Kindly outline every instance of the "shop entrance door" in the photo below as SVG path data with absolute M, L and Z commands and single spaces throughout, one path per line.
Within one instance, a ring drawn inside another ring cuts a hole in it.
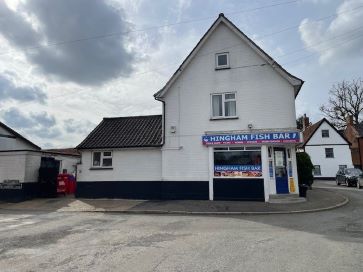
M 276 190 L 277 194 L 287 194 L 289 193 L 288 182 L 287 170 L 286 155 L 286 148 L 277 147 L 275 148 L 274 149 L 275 171 L 276 186 Z

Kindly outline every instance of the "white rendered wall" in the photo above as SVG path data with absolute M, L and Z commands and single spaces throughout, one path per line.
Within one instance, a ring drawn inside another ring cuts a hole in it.
M 78 166 L 77 182 L 88 181 L 161 181 L 161 152 L 159 148 L 157 149 L 131 149 L 113 150 L 113 160 L 112 164 L 113 168 L 112 170 L 89 170 L 92 166 L 92 151 L 82 151 L 82 164 Z
M 0 182 L 3 182 L 5 180 L 19 180 L 20 182 L 24 182 L 25 178 L 26 153 L 27 152 L 16 152 L 18 153 L 10 152 L 12 153 L 4 152 L 0 152 Z
M 27 151 L 10 151 L 8 152 L 0 152 L 0 182 L 3 182 L 3 180 L 18 180 L 21 182 L 38 182 L 39 169 L 41 164 L 41 157 L 45 155 L 41 152 Z M 71 166 L 76 165 L 81 159 L 68 156 L 46 154 L 46 156 L 54 158 L 61 161 L 61 165 L 64 165 L 60 169 L 60 173 L 62 173 L 63 168 L 71 168 Z
M 295 111 L 295 100 L 293 87 L 274 70 L 269 65 L 237 69 L 215 70 L 215 55 L 209 52 L 229 52 L 231 68 L 264 63 L 263 59 L 258 55 L 235 34 L 222 23 L 216 30 L 165 95 L 165 117 L 166 121 L 165 128 L 165 144 L 163 148 L 163 180 L 185 180 L 208 181 L 208 148 L 202 145 L 201 136 L 207 132 L 230 131 L 240 131 L 247 130 L 248 124 L 252 123 L 255 130 L 266 129 L 286 130 L 296 128 Z M 218 120 L 210 121 L 211 114 L 210 97 L 211 93 L 221 93 L 224 92 L 237 92 L 237 114 L 239 118 L 234 120 Z M 176 126 L 176 133 L 170 133 L 170 126 Z M 242 46 L 236 46 L 239 42 Z
M 353 167 L 352 163 L 351 154 L 348 143 L 327 123 L 323 122 L 319 128 L 305 145 L 305 151 L 309 154 L 314 165 L 320 165 L 321 171 L 321 176 L 315 176 L 318 177 L 335 177 L 340 165 L 347 165 L 347 167 Z M 326 158 L 325 153 L 325 148 L 333 148 L 334 152 L 334 158 Z M 329 130 L 329 137 L 325 138 L 322 137 L 322 130 Z
M 329 144 L 333 145 L 338 144 L 343 144 L 347 145 L 348 143 L 328 124 L 329 123 L 323 122 L 318 129 L 306 144 L 307 145 L 314 145 Z M 329 130 L 329 137 L 324 138 L 323 139 L 321 130 Z
M 323 177 L 335 177 L 340 165 L 347 165 L 347 167 L 353 167 L 351 157 L 351 153 L 348 145 L 325 145 L 323 146 L 305 146 L 305 151 L 310 155 L 313 165 L 320 165 L 321 172 L 321 176 L 316 176 L 316 178 Z M 334 148 L 334 158 L 325 158 L 325 148 Z
M 19 138 L 12 138 L 4 137 L 0 137 L 0 150 L 4 151 L 5 150 L 38 150 L 34 148 L 34 147 L 23 140 Z M 0 128 L 0 134 L 4 135 L 15 136 L 3 128 L 1 126 Z

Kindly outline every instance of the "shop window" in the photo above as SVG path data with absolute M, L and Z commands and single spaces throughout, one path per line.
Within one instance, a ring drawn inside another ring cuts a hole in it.
M 329 130 L 321 130 L 322 136 L 324 138 L 329 138 Z
M 326 158 L 334 158 L 334 152 L 333 148 L 325 148 L 325 152 Z
M 321 170 L 320 165 L 314 165 L 313 174 L 315 176 L 321 176 Z
M 216 54 L 216 69 L 222 69 L 229 68 L 229 53 L 227 52 L 223 53 L 220 53 Z
M 220 94 L 212 94 L 211 99 L 213 100 L 211 101 L 212 107 L 212 118 L 216 119 L 223 118 L 227 118 L 236 117 L 236 93 L 224 93 Z
M 214 177 L 233 178 L 251 178 L 262 177 L 261 152 L 260 147 L 256 147 L 255 150 L 247 150 L 247 146 L 246 148 L 241 147 L 241 150 L 235 150 L 232 148 L 228 148 L 228 150 L 219 150 L 215 149 L 214 154 Z
M 102 151 L 96 151 L 98 152 L 93 152 L 92 159 L 92 166 L 95 167 L 112 167 L 112 152 L 110 151 L 106 151 L 100 152 Z

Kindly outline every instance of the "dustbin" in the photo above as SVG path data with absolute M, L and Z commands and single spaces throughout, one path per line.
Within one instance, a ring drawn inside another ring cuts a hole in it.
M 306 198 L 308 187 L 308 185 L 304 184 L 299 184 L 299 196 L 302 197 Z

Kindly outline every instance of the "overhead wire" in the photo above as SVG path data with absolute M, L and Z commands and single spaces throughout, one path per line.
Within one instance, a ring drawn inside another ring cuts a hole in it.
M 299 2 L 300 0 L 295 1 L 290 1 L 282 2 L 251 9 L 233 12 L 225 14 L 233 14 L 252 11 L 265 8 L 270 7 L 286 4 L 290 4 L 295 2 Z M 300 23 L 302 24 L 292 26 L 273 32 L 265 34 L 257 38 L 256 40 L 262 40 L 262 38 L 278 34 L 299 27 L 306 23 Z M 315 19 L 314 21 L 320 21 L 335 17 L 343 13 L 353 12 L 363 7 L 363 5 L 351 9 L 326 16 Z M 170 24 L 154 27 L 144 29 L 136 30 L 134 31 L 145 31 L 153 28 L 170 26 L 184 23 L 188 23 L 208 19 L 206 18 L 202 18 L 193 20 Z M 67 94 L 64 94 L 53 96 L 52 95 L 51 99 L 56 99 L 61 97 L 65 97 L 71 95 L 77 94 L 88 90 L 81 90 Z M 289 52 L 277 57 L 282 57 L 285 55 L 294 54 L 295 52 L 304 50 L 308 48 L 316 46 L 316 44 L 301 48 Z M 140 73 L 134 73 L 133 76 L 143 75 L 151 72 L 155 72 L 155 69 L 150 69 L 149 71 L 145 71 Z M 253 67 L 267 65 L 265 64 L 254 64 L 250 65 L 241 66 L 241 68 Z M 221 50 L 229 49 L 240 45 L 240 43 L 238 44 L 222 48 Z M 201 57 L 216 53 L 217 51 L 205 53 L 197 57 Z M 71 42 L 77 42 L 83 40 L 82 38 L 77 40 L 69 41 Z M 165 67 L 176 64 L 174 63 L 163 66 Z M 93 37 L 89 37 L 90 39 L 99 37 L 101 36 L 95 36 Z M 339 35 L 332 38 L 334 39 L 341 35 Z M 323 41 L 318 44 L 326 42 L 327 41 Z M 115 33 L 108 35 L 116 35 Z M 348 33 L 342 34 L 342 35 L 346 35 Z M 215 18 L 213 17 L 208 17 L 208 18 Z M 60 43 L 66 43 L 66 41 Z M 358 29 L 352 30 L 354 31 Z M 180 61 L 177 62 L 180 63 Z
M 102 39 L 116 36 L 120 36 L 125 35 L 136 32 L 143 32 L 151 30 L 185 24 L 196 22 L 203 21 L 215 18 L 215 16 L 209 16 L 207 17 L 197 18 L 195 19 L 178 22 L 161 25 L 157 26 L 153 26 L 141 29 L 137 29 L 110 33 L 97 35 L 81 38 L 65 40 L 66 41 L 51 42 L 41 45 L 26 47 L 18 48 L 18 49 L 27 51 L 28 50 L 33 50 L 46 47 L 68 45 L 66 44 L 78 43 L 98 39 Z M 246 13 L 264 9 L 288 4 L 292 4 L 303 0 L 291 0 L 289 1 L 279 2 L 267 5 L 257 7 L 253 8 L 230 12 L 224 13 L 228 15 L 232 15 L 242 13 Z M 0 56 L 14 52 L 16 50 L 9 52 L 0 52 Z

